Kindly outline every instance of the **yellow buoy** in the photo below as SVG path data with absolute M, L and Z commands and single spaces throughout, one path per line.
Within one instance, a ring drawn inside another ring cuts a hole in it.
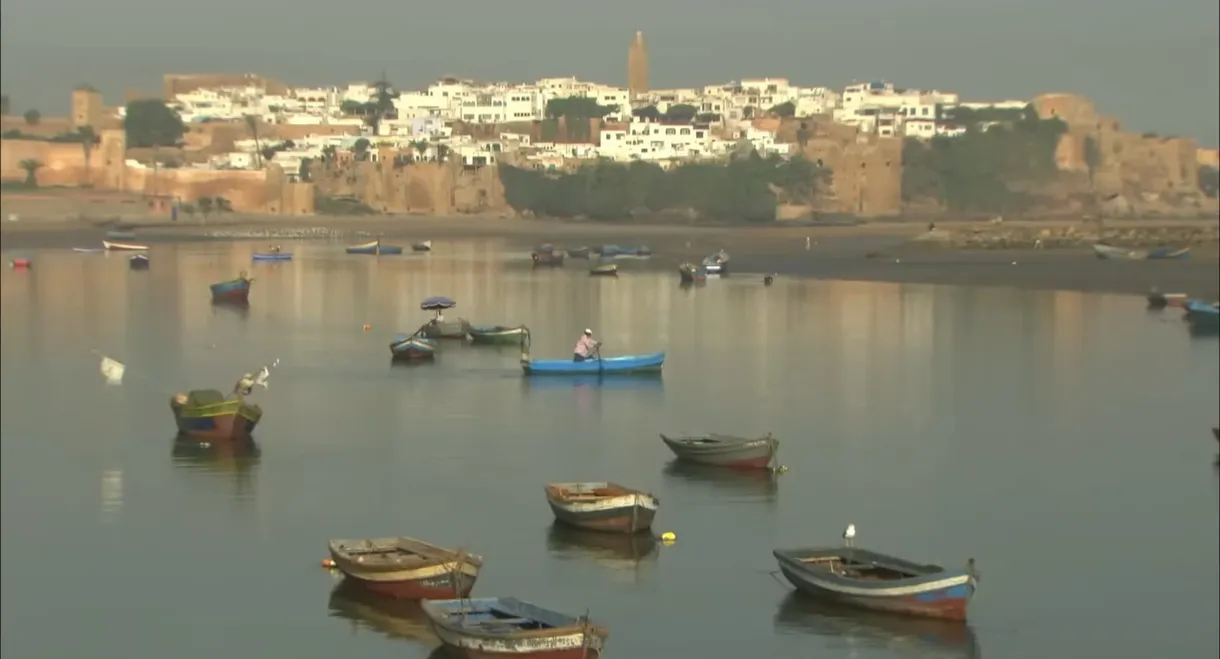
M 668 531 L 661 534 L 661 540 L 666 543 L 671 543 L 676 541 L 676 534 Z
M 367 332 L 372 330 L 372 325 L 368 323 L 367 323 L 363 325 L 363 331 Z

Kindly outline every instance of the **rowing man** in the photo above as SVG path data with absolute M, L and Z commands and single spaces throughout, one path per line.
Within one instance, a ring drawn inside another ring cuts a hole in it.
M 582 362 L 591 359 L 600 346 L 600 342 L 593 340 L 593 331 L 590 329 L 585 329 L 574 349 L 573 362 Z

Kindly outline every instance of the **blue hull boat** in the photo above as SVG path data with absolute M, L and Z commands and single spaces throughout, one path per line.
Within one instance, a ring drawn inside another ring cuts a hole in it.
M 213 302 L 232 303 L 247 303 L 252 281 L 253 280 L 243 278 L 212 284 L 210 288 Z
M 522 367 L 526 376 L 535 375 L 610 374 L 626 374 L 657 373 L 661 371 L 665 358 L 664 351 L 651 354 L 592 359 L 581 362 L 569 360 L 538 360 L 522 359 Z
M 255 253 L 251 256 L 253 261 L 291 261 L 293 257 L 293 253 L 274 252 L 272 253 Z
M 1201 334 L 1213 334 L 1220 333 L 1220 303 L 1211 303 L 1195 299 L 1185 302 L 1186 313 L 1185 318 L 1189 323 L 1192 331 Z
M 435 341 L 421 336 L 399 336 L 389 345 L 393 361 L 415 361 L 430 360 L 435 357 L 437 345 Z

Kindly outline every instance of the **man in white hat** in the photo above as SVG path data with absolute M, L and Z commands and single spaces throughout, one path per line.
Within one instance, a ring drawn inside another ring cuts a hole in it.
M 591 359 L 600 346 L 600 342 L 593 340 L 593 331 L 590 329 L 585 329 L 583 334 L 578 341 L 574 349 L 573 362 L 582 362 Z

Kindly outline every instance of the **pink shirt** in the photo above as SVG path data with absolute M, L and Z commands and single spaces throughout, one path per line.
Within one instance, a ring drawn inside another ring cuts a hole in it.
M 575 346 L 574 353 L 586 358 L 592 355 L 597 346 L 597 342 L 587 335 L 583 335 Z

